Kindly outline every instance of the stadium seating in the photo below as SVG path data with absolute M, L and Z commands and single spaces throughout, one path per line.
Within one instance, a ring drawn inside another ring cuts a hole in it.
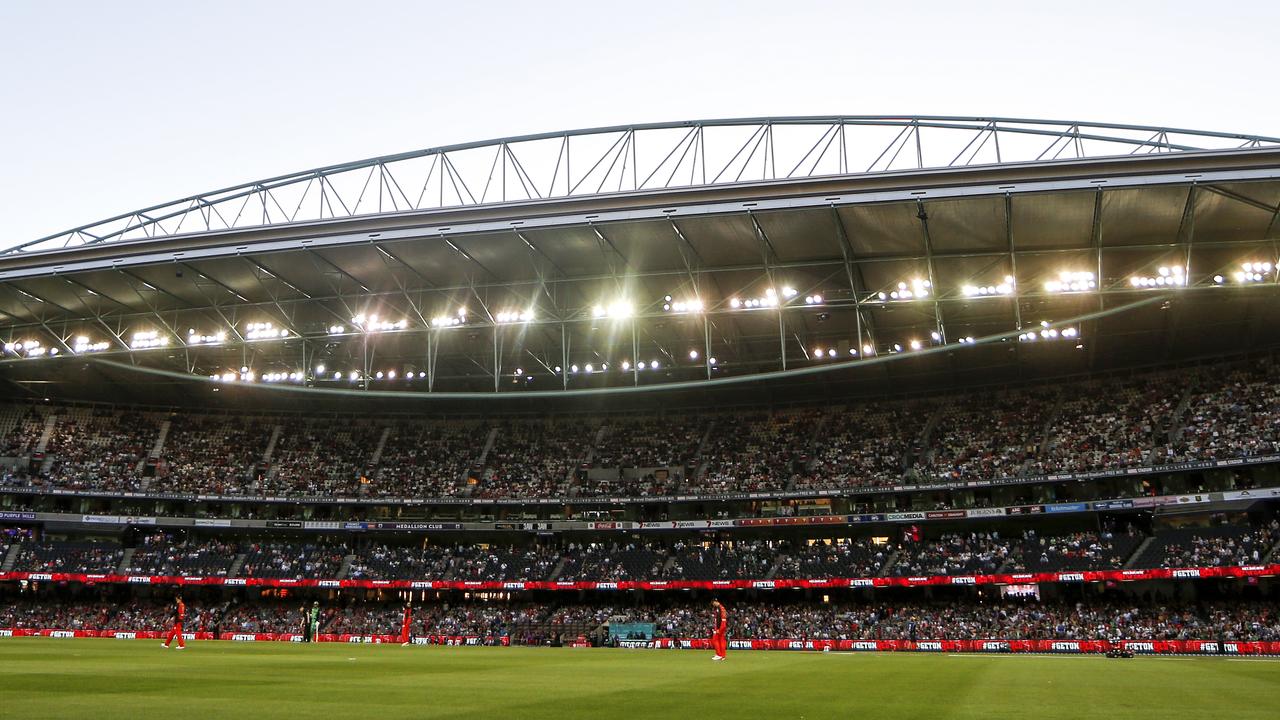
M 163 576 L 200 576 L 223 577 L 227 576 L 239 551 L 237 544 L 217 541 L 181 543 L 162 533 L 146 538 L 137 545 L 127 563 L 122 569 L 123 574 Z
M 116 544 L 84 542 L 22 542 L 14 567 L 16 571 L 53 573 L 66 572 L 111 574 L 115 572 L 123 559 L 124 549 Z
M 1135 567 L 1166 567 L 1173 568 L 1229 566 L 1258 564 L 1270 551 L 1280 539 L 1280 523 L 1274 520 L 1265 527 L 1251 528 L 1236 526 L 1222 526 L 1206 528 L 1183 528 L 1159 533 L 1136 560 Z
M 766 492 L 981 480 L 1231 458 L 1280 451 L 1280 395 L 1270 363 L 1241 363 L 911 400 L 883 400 L 819 407 L 642 413 L 620 417 L 531 419 L 499 416 L 450 421 L 355 418 L 237 417 L 186 410 L 165 416 L 122 409 L 10 405 L 0 410 L 0 427 L 9 426 L 4 442 L 10 454 L 25 457 L 34 453 L 50 414 L 57 416 L 44 466 L 4 474 L 3 484 L 94 490 L 354 497 L 464 497 L 502 499 Z M 152 477 L 143 467 L 166 419 L 170 424 Z
M 1124 534 L 1083 532 L 1064 536 L 1041 536 L 1033 531 L 1027 531 L 1021 543 L 1012 546 L 1009 563 L 1004 569 L 1009 572 L 1051 572 L 1120 569 L 1144 538 L 1138 534 Z

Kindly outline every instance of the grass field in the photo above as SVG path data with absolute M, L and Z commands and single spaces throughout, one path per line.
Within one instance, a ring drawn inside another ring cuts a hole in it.
M 30 639 L 0 639 L 0 718 L 325 718 L 549 718 L 806 718 L 1082 718 L 1275 718 L 1280 702 L 1280 661 L 1215 658 L 1141 657 L 1125 661 L 1081 656 L 992 656 L 770 652 L 736 652 L 724 663 L 711 663 L 709 653 L 690 651 L 408 647 L 375 645 L 196 642 L 185 651 L 163 650 L 156 641 Z

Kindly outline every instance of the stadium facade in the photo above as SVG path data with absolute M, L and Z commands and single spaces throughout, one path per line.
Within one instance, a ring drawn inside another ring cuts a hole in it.
M 277 602 L 285 590 L 378 603 L 396 597 L 561 603 L 597 593 L 721 592 L 768 605 L 770 593 L 800 593 L 804 602 L 869 602 L 879 593 L 936 592 L 960 604 L 1014 589 L 1058 601 L 1189 587 L 1232 608 L 1274 601 L 1280 422 L 1272 328 L 1280 311 L 1280 138 L 1166 128 L 1004 118 L 850 116 L 724 120 L 590 129 L 444 147 L 311 170 L 163 203 L 17 246 L 0 256 L 0 371 L 8 389 L 0 521 L 11 537 L 0 570 L 14 608 L 46 583 L 153 588 L 192 584 L 214 601 Z M 1270 631 L 1235 638 L 1272 653 Z M 585 620 L 535 639 L 599 630 Z M 1038 637 L 1040 642 L 1101 642 L 1107 637 Z M 426 629 L 424 637 L 479 637 Z

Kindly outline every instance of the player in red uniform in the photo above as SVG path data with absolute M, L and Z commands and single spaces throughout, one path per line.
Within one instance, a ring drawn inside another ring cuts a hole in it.
M 163 644 L 164 648 L 168 649 L 172 641 L 177 638 L 177 650 L 185 649 L 185 644 L 183 636 L 183 622 L 185 618 L 186 608 L 180 593 L 175 596 L 175 605 L 173 613 L 173 625 Z
M 402 646 L 406 646 L 410 644 L 411 640 L 412 612 L 411 602 L 406 601 L 403 609 L 404 613 L 400 635 Z
M 711 642 L 715 654 L 713 660 L 720 661 L 725 659 L 727 651 L 727 611 L 718 599 L 712 601 L 714 627 Z

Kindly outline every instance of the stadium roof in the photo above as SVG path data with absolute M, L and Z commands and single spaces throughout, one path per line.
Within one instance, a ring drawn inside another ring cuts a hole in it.
M 276 387 L 382 391 L 376 397 L 464 399 L 645 389 L 799 377 L 811 373 L 880 392 L 901 389 L 892 380 L 920 376 L 946 383 L 1083 371 L 1255 348 L 1271 343 L 1280 232 L 1280 139 L 1121 125 L 956 117 L 834 117 L 708 121 L 573 131 L 432 149 L 283 176 L 140 210 L 16 247 L 0 256 L 0 336 L 6 343 L 4 375 L 29 392 L 107 399 L 128 397 L 175 403 L 244 368 Z

